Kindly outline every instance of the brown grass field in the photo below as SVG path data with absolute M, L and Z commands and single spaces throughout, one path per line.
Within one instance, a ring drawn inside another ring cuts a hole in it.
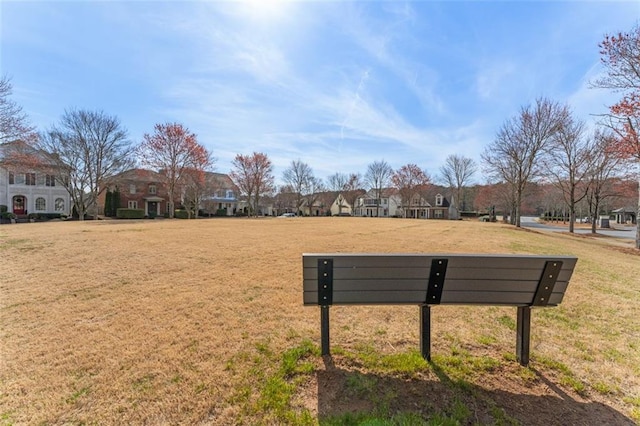
M 0 225 L 0 424 L 216 424 L 357 424 L 373 416 L 383 424 L 632 424 L 640 422 L 640 255 L 628 243 L 611 244 L 608 239 L 537 233 L 505 225 L 467 221 L 434 221 L 352 218 L 238 219 L 70 222 Z M 522 368 L 515 360 L 515 308 L 443 306 L 432 309 L 433 362 L 427 364 L 418 356 L 419 309 L 413 306 L 333 307 L 331 313 L 333 359 L 324 361 L 319 354 L 319 308 L 303 307 L 301 254 L 307 252 L 469 253 L 575 254 L 580 260 L 561 306 L 532 311 L 531 366 Z

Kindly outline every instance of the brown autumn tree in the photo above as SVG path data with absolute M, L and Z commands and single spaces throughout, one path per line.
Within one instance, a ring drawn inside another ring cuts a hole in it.
M 179 196 L 178 191 L 189 175 L 193 174 L 195 170 L 202 171 L 209 166 L 211 159 L 209 151 L 197 142 L 197 136 L 181 124 L 177 123 L 167 123 L 165 124 L 156 124 L 152 134 L 145 134 L 138 151 L 140 163 L 145 166 L 157 171 L 163 176 L 169 199 L 169 217 L 173 219 L 175 212 L 175 200 Z
M 393 174 L 391 178 L 392 183 L 399 192 L 403 211 L 403 215 L 406 219 L 411 202 L 417 194 L 418 195 L 423 187 L 430 183 L 430 178 L 427 173 L 415 164 L 408 164 L 401 167 L 396 171 Z
M 606 71 L 606 75 L 595 82 L 595 87 L 612 89 L 623 94 L 621 100 L 610 108 L 610 114 L 606 115 L 605 123 L 617 134 L 617 142 L 614 147 L 615 151 L 621 156 L 632 161 L 640 169 L 640 24 L 636 24 L 629 32 L 610 35 L 605 35 L 604 40 L 599 44 L 601 59 Z M 640 197 L 640 172 L 638 178 L 638 204 L 636 214 L 637 231 L 636 240 L 636 248 L 640 249 Z
M 238 154 L 232 162 L 234 168 L 229 175 L 234 183 L 247 198 L 249 209 L 248 215 L 257 217 L 259 210 L 259 202 L 261 197 L 270 193 L 274 190 L 274 185 L 273 166 L 267 154 L 255 152 L 251 155 L 244 155 Z

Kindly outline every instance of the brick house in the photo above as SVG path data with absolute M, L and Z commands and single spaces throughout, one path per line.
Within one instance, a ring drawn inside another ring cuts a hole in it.
M 159 173 L 152 171 L 138 168 L 125 171 L 111 178 L 109 186 L 106 190 L 102 192 L 98 200 L 98 204 L 99 212 L 104 212 L 107 191 L 113 192 L 117 189 L 119 196 L 118 204 L 120 208 L 143 209 L 145 216 L 161 216 L 168 212 L 168 196 L 163 181 L 163 177 Z

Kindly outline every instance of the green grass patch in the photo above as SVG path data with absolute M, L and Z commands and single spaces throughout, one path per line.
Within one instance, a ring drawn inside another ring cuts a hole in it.
M 298 409 L 292 406 L 292 400 L 300 384 L 315 371 L 315 358 L 320 357 L 320 349 L 309 340 L 303 340 L 300 344 L 287 350 L 280 354 L 275 353 L 270 346 L 269 341 L 255 344 L 255 354 L 246 354 L 240 359 L 232 359 L 226 362 L 227 368 L 242 375 L 243 382 L 228 399 L 229 403 L 241 406 L 245 416 L 261 419 L 268 424 L 308 425 L 315 424 L 315 420 L 309 411 L 305 409 Z M 252 364 L 250 368 L 241 369 L 237 364 L 245 364 Z
M 464 385 L 468 381 L 481 374 L 492 371 L 500 365 L 500 361 L 487 356 L 472 356 L 468 351 L 453 347 L 450 355 L 437 355 L 432 357 L 432 366 L 448 376 L 451 380 L 459 382 Z
M 482 335 L 477 338 L 478 343 L 482 344 L 483 345 L 489 346 L 496 343 L 497 339 L 493 336 L 487 335 Z
M 510 330 L 515 331 L 517 326 L 515 320 L 511 317 L 507 315 L 503 315 L 503 316 L 497 318 L 497 322 L 502 325 L 506 327 Z
M 408 352 L 389 354 L 382 354 L 377 351 L 370 345 L 358 345 L 356 353 L 345 353 L 344 355 L 360 362 L 365 368 L 374 372 L 408 375 L 413 375 L 422 371 L 428 370 L 428 364 L 417 350 L 412 350 Z

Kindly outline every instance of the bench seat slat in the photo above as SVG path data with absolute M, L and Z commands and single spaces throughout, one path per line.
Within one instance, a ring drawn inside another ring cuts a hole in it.
M 473 280 L 481 277 L 484 280 L 509 281 L 539 281 L 543 267 L 536 269 L 519 269 L 507 268 L 503 269 L 491 268 L 463 268 L 447 267 L 446 280 Z M 428 281 L 429 277 L 430 268 L 333 268 L 333 280 L 340 280 L 396 279 L 415 279 Z M 309 280 L 317 279 L 317 268 L 304 268 L 303 273 L 303 280 Z M 564 269 L 559 272 L 558 280 L 563 281 L 567 281 L 571 274 L 571 270 Z
M 333 304 L 360 304 L 364 305 L 375 304 L 424 304 L 426 293 L 422 291 L 382 291 L 362 293 L 355 291 L 342 291 L 333 293 Z M 453 292 L 443 293 L 440 304 L 461 305 L 518 305 L 525 306 L 531 303 L 534 293 L 530 292 L 469 292 Z M 318 292 L 304 292 L 303 299 L 305 305 L 318 305 Z M 551 295 L 548 305 L 553 306 L 561 303 L 564 294 L 559 292 Z
M 427 287 L 427 280 L 410 279 L 399 280 L 395 279 L 368 279 L 364 280 L 334 280 L 333 287 L 334 291 L 396 291 L 400 290 L 405 291 L 423 291 L 426 295 Z M 520 280 L 505 281 L 489 280 L 445 280 L 444 291 L 503 291 L 507 292 L 512 291 L 528 291 L 533 293 L 537 290 L 538 281 Z M 317 292 L 318 284 L 316 279 L 307 279 L 303 281 L 303 291 Z M 559 292 L 564 292 L 568 285 L 568 281 L 558 281 L 554 287 L 554 291 Z

